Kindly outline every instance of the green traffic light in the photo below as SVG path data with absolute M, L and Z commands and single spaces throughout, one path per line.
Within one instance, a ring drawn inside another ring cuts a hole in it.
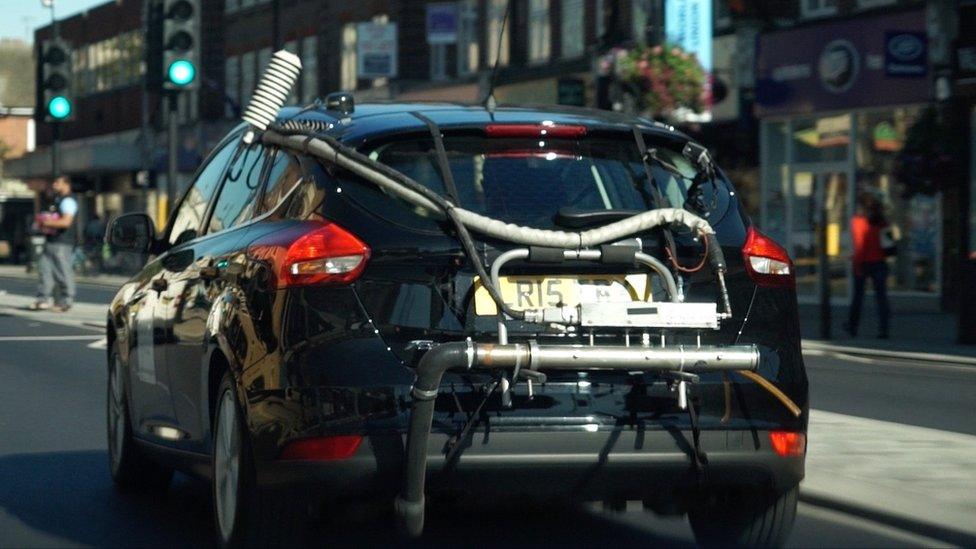
M 184 59 L 180 59 L 169 65 L 167 72 L 167 76 L 170 82 L 178 86 L 185 86 L 191 83 L 195 78 L 196 69 L 193 63 Z
M 48 104 L 48 113 L 53 119 L 62 120 L 66 118 L 71 114 L 72 108 L 71 102 L 66 97 L 58 95 L 53 98 Z

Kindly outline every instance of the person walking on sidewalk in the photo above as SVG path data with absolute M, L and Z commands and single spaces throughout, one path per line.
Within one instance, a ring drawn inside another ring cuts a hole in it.
M 865 291 L 866 279 L 871 279 L 876 299 L 879 318 L 879 338 L 888 339 L 890 310 L 887 294 L 887 280 L 888 274 L 887 257 L 894 254 L 894 244 L 891 238 L 889 224 L 885 218 L 883 206 L 877 197 L 869 193 L 863 193 L 858 200 L 858 209 L 851 221 L 851 234 L 853 242 L 853 256 L 854 288 L 848 321 L 844 327 L 846 332 L 853 337 L 857 335 Z
M 72 265 L 72 256 L 77 237 L 75 218 L 78 211 L 78 203 L 71 195 L 71 180 L 64 175 L 56 178 L 52 184 L 54 199 L 48 210 L 39 215 L 38 226 L 46 235 L 46 240 L 42 254 L 39 259 L 39 268 L 40 280 L 37 300 L 30 308 L 34 310 L 46 310 L 51 309 L 63 312 L 71 308 L 75 295 L 75 283 Z M 59 286 L 59 303 L 53 303 L 55 285 Z

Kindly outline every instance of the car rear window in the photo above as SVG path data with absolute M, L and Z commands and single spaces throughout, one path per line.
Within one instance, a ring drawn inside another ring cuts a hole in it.
M 633 141 L 621 139 L 526 139 L 467 137 L 447 137 L 444 142 L 460 205 L 478 213 L 512 223 L 540 228 L 555 228 L 556 213 L 562 208 L 584 211 L 614 210 L 648 210 L 656 207 L 636 145 Z M 394 168 L 447 197 L 448 191 L 439 170 L 432 139 L 415 139 L 385 143 L 367 151 L 370 157 Z M 678 170 L 669 170 L 655 164 L 652 168 L 654 182 L 671 206 L 680 207 L 684 204 L 695 173 L 694 168 L 678 151 L 658 146 L 657 155 Z M 714 188 L 710 183 L 703 187 L 702 202 L 710 208 L 708 218 L 719 219 L 732 201 L 728 184 L 720 179 Z

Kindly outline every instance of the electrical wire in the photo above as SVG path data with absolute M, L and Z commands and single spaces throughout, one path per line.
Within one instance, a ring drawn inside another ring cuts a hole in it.
M 670 247 L 665 247 L 666 253 L 670 262 L 678 271 L 686 273 L 693 273 L 702 269 L 706 263 L 708 258 L 708 250 L 707 241 L 708 235 L 704 233 L 700 233 L 706 244 L 704 247 L 704 251 L 700 262 L 693 267 L 685 267 L 679 264 Z

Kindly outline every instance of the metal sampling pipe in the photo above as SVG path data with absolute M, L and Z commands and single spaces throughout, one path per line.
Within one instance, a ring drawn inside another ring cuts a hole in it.
M 753 371 L 758 367 L 759 353 L 756 345 L 741 345 L 725 347 L 687 347 L 657 348 L 600 346 L 592 347 L 511 344 L 507 345 L 475 344 L 469 341 L 442 344 L 427 352 L 417 366 L 417 376 L 411 392 L 413 398 L 407 440 L 405 476 L 401 493 L 395 499 L 395 509 L 398 526 L 405 534 L 417 538 L 422 532 L 424 523 L 425 489 L 427 462 L 427 450 L 436 398 L 443 374 L 450 369 L 513 369 L 517 365 L 531 365 L 533 369 L 655 371 L 674 371 L 697 372 L 734 370 Z

